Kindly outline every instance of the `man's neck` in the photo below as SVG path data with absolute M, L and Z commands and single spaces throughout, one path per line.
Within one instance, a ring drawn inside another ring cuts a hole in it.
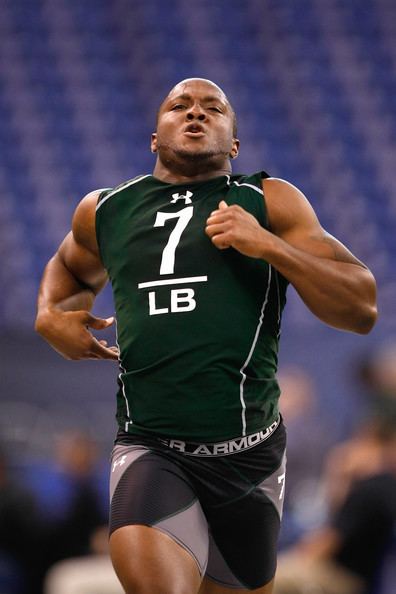
M 203 170 L 193 167 L 189 164 L 184 167 L 169 167 L 165 165 L 158 159 L 153 171 L 153 176 L 163 182 L 176 184 L 183 183 L 189 183 L 203 181 L 224 175 L 228 175 L 232 174 L 230 162 L 223 163 L 221 167 L 211 169 L 210 167 Z

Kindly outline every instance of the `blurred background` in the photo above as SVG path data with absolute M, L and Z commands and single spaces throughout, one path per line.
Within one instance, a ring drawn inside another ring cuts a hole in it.
M 0 503 L 0 548 L 5 550 L 0 570 L 4 594 L 25 592 L 28 572 L 33 571 L 32 583 L 40 584 L 41 573 L 56 560 L 88 551 L 94 527 L 103 525 L 106 515 L 107 460 L 115 432 L 115 366 L 109 362 L 66 363 L 33 333 L 37 287 L 44 266 L 70 227 L 71 214 L 83 194 L 100 187 L 111 187 L 136 175 L 151 172 L 155 160 L 148 147 L 157 108 L 169 89 L 182 78 L 198 76 L 215 80 L 228 94 L 238 116 L 241 152 L 233 171 L 247 173 L 262 169 L 297 185 L 310 199 L 324 227 L 370 267 L 378 282 L 380 318 L 370 336 L 357 336 L 327 328 L 311 315 L 293 291 L 289 290 L 281 343 L 280 376 L 284 391 L 284 415 L 290 427 L 290 482 L 288 508 L 282 543 L 286 546 L 326 516 L 326 499 L 321 490 L 326 457 L 339 444 L 376 419 L 395 420 L 396 396 L 396 176 L 396 3 L 392 0 L 200 0 L 193 3 L 179 0 L 0 0 L 0 441 L 3 460 L 0 487 L 11 489 L 10 510 L 20 498 L 37 511 L 37 525 L 21 527 L 34 538 L 42 528 L 42 513 L 45 509 L 47 548 L 38 562 L 20 551 L 20 543 L 10 543 L 1 521 L 11 517 Z M 88 476 L 91 492 L 78 495 L 96 501 L 96 516 L 87 523 L 85 535 L 74 538 L 83 546 L 48 554 L 48 531 L 59 535 L 76 511 L 75 489 L 87 484 L 80 476 Z M 108 287 L 98 300 L 94 313 L 108 317 L 114 310 Z M 396 585 L 388 564 L 378 593 L 395 594 Z M 41 594 L 37 584 L 31 592 Z

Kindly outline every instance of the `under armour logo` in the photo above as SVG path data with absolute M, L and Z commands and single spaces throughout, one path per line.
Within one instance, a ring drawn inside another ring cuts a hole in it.
M 186 194 L 182 194 L 176 193 L 172 194 L 172 198 L 171 203 L 177 203 L 178 200 L 184 200 L 185 202 L 185 204 L 190 204 L 192 203 L 191 198 L 193 195 L 194 194 L 190 191 L 187 191 Z
M 116 460 L 113 465 L 112 472 L 114 472 L 117 466 L 121 466 L 125 464 L 125 461 L 127 456 L 125 455 L 123 455 L 120 459 Z

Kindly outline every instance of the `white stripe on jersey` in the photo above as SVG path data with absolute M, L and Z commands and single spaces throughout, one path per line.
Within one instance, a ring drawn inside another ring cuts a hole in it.
M 150 173 L 145 175 L 141 175 L 131 181 L 120 187 L 115 189 L 102 199 L 99 201 L 96 207 L 96 212 L 107 200 L 126 188 L 131 186 L 148 177 L 150 177 Z
M 128 399 L 126 394 L 124 380 L 123 382 L 122 375 L 123 373 L 127 373 L 125 368 L 121 365 L 120 354 L 119 357 L 119 366 L 121 371 L 118 376 L 121 384 L 121 390 L 125 401 L 127 417 L 130 420 L 125 423 L 124 429 L 127 433 L 129 424 L 133 424 L 133 420 L 131 419 Z M 115 318 L 116 341 L 116 344 L 120 353 L 120 349 L 118 339 L 118 329 L 117 318 Z
M 269 293 L 271 282 L 272 271 L 272 267 L 273 266 L 269 265 L 268 272 L 268 282 L 264 300 L 261 310 L 259 320 L 251 348 L 247 358 L 240 370 L 242 377 L 240 384 L 240 399 L 242 407 L 242 435 L 245 436 L 246 434 L 246 405 L 244 397 L 244 384 L 246 380 L 246 375 L 244 371 L 250 362 L 254 352 L 257 342 L 259 334 L 264 318 L 264 314 L 268 301 Z
M 263 190 L 252 184 L 246 183 L 244 182 L 240 183 L 236 181 L 230 181 L 230 176 L 228 175 L 226 175 L 227 179 L 227 185 L 235 184 L 235 185 L 239 187 L 244 186 L 248 187 L 254 190 L 259 193 L 259 194 L 264 195 Z

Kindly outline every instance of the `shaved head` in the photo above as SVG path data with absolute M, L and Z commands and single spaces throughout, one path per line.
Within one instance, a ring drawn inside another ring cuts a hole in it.
M 208 79 L 200 78 L 188 78 L 181 81 L 174 86 L 168 94 L 168 96 L 175 92 L 183 91 L 183 88 L 189 84 L 189 83 L 200 82 L 207 84 L 209 86 L 213 87 L 222 95 L 225 100 L 229 104 L 227 97 L 223 90 L 217 84 L 212 81 Z
M 170 91 L 161 104 L 157 113 L 157 122 L 158 124 L 158 119 L 162 106 L 167 99 L 174 95 L 182 95 L 190 83 L 200 82 L 205 84 L 209 87 L 212 87 L 217 94 L 220 94 L 223 100 L 228 106 L 232 114 L 233 118 L 233 134 L 235 138 L 237 135 L 237 121 L 235 112 L 227 96 L 223 90 L 217 84 L 210 80 L 203 78 L 195 77 L 185 79 L 176 84 Z

